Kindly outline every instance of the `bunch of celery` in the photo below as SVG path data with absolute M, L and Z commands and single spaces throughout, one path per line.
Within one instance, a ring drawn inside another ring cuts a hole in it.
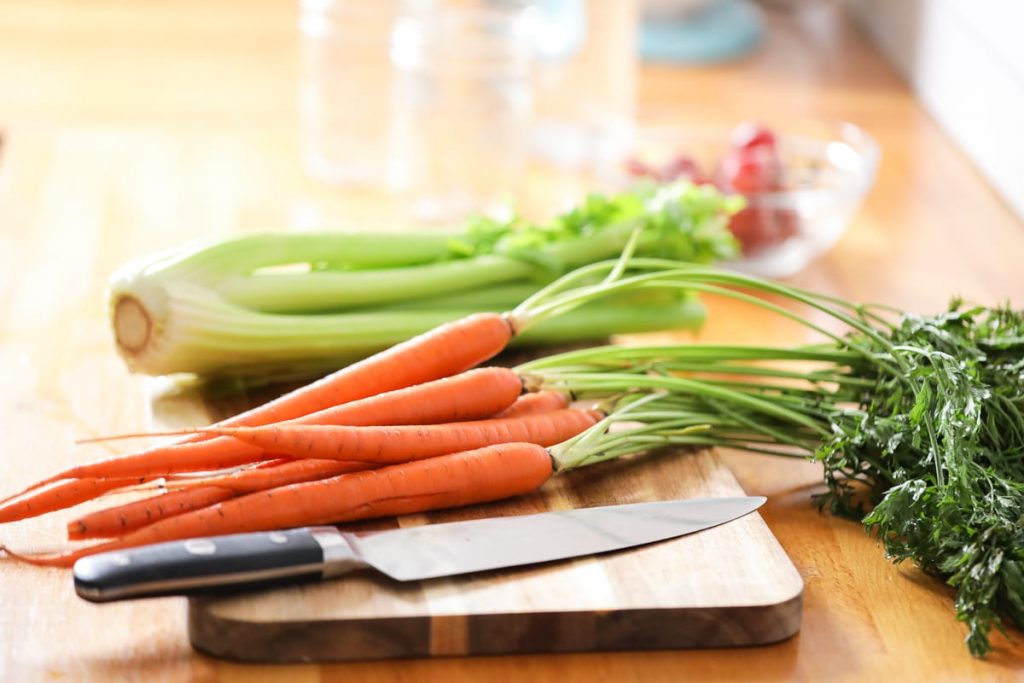
M 445 322 L 478 311 L 506 311 L 558 276 L 577 267 L 617 255 L 638 228 L 637 254 L 705 264 L 735 254 L 735 244 L 727 228 L 728 215 L 739 207 L 710 188 L 675 184 L 641 187 L 613 196 L 592 195 L 573 209 L 543 223 L 475 217 L 457 234 L 284 233 L 243 236 L 180 249 L 126 264 L 111 278 L 109 309 L 118 350 L 132 370 L 148 374 L 191 373 L 206 375 L 302 375 L 351 362 Z M 664 290 L 626 294 L 555 317 L 522 336 L 520 343 L 531 344 L 595 340 L 619 333 L 695 327 L 702 323 L 704 310 L 690 293 Z

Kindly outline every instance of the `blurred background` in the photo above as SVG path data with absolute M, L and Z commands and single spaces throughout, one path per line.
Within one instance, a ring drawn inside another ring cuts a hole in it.
M 255 397 L 231 385 L 215 406 L 128 372 L 117 353 L 107 317 L 109 276 L 130 260 L 196 240 L 265 232 L 443 230 L 478 212 L 544 217 L 580 201 L 584 194 L 652 180 L 689 179 L 744 196 L 748 205 L 729 225 L 744 249 L 735 265 L 823 293 L 923 312 L 944 311 L 952 295 L 990 305 L 1024 302 L 1024 144 L 1019 123 L 1024 120 L 1024 1 L 1008 0 L 1 0 L 0 5 L 0 373 L 1 489 L 12 490 L 87 455 L 71 446 L 72 439 L 167 424 L 195 425 L 251 405 Z M 815 465 L 733 456 L 726 459 L 747 491 L 771 496 L 764 517 L 806 576 L 805 627 L 800 637 L 742 660 L 764 677 L 834 678 L 836 660 L 854 664 L 849 677 L 866 678 L 896 663 L 918 678 L 931 667 L 945 680 L 967 680 L 1019 665 L 1019 650 L 968 671 L 947 593 L 924 581 L 900 581 L 861 530 L 808 507 L 806 487 L 822 481 Z M 40 665 L 22 679 L 123 678 L 126 661 L 148 679 L 250 679 L 254 673 L 190 655 L 180 604 L 128 608 L 99 628 L 95 613 L 77 604 L 59 575 L 12 570 L 2 576 L 5 632 L 20 634 L 0 643 L 0 668 Z M 530 665 L 538 680 L 605 678 L 672 680 L 681 668 L 720 678 L 738 670 L 730 652 L 553 659 Z M 711 295 L 701 331 L 657 333 L 644 341 L 785 344 L 809 341 L 804 328 Z M 364 670 L 383 679 L 487 679 L 488 662 L 449 658 L 397 672 L 395 662 Z M 47 531 L 3 538 L 18 548 L 64 539 L 62 522 Z M 351 680 L 351 670 L 335 669 L 322 680 Z
M 0 6 L 0 119 L 8 155 L 73 157 L 93 170 L 76 187 L 103 182 L 136 187 L 121 194 L 146 201 L 136 209 L 175 239 L 236 230 L 348 228 L 383 230 L 451 225 L 475 213 L 547 215 L 588 193 L 646 179 L 685 178 L 747 196 L 748 209 L 733 226 L 753 271 L 774 276 L 792 275 L 838 240 L 873 187 L 888 135 L 913 134 L 905 112 L 885 111 L 886 100 L 902 80 L 1008 204 L 1024 215 L 1024 159 L 1018 121 L 1024 119 L 1024 54 L 1010 27 L 1024 24 L 1020 2 L 987 0 L 970 9 L 951 0 L 506 0 L 302 0 L 238 4 L 224 0 L 200 3 L 41 0 Z M 883 72 L 861 45 L 866 37 L 889 63 Z M 105 167 L 137 169 L 105 180 Z

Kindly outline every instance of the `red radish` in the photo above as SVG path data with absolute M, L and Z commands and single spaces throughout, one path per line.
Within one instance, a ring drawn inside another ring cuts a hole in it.
M 765 147 L 774 149 L 776 141 L 774 133 L 762 124 L 753 121 L 749 121 L 740 124 L 733 129 L 730 136 L 731 147 L 739 149 L 751 149 L 759 147 Z

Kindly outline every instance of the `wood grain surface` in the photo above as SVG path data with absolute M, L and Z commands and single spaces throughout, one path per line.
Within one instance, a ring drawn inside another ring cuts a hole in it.
M 803 584 L 800 576 L 756 512 L 719 527 L 669 541 L 625 551 L 545 565 L 404 584 L 366 572 L 327 582 L 226 598 L 192 600 L 189 611 L 189 631 L 192 644 L 206 653 L 243 661 L 272 662 L 317 661 L 543 652 L 635 650 L 762 645 L 786 639 L 799 630 Z M 738 484 L 713 451 L 675 452 L 655 454 L 567 473 L 554 478 L 534 494 L 505 502 L 400 518 L 396 527 L 646 501 L 743 496 Z
M 243 231 L 388 225 L 389 207 L 368 196 L 319 187 L 304 179 L 298 167 L 295 103 L 296 2 L 6 0 L 0 6 L 0 372 L 0 491 L 7 492 L 64 466 L 112 452 L 99 447 L 75 448 L 73 438 L 143 428 L 154 411 L 172 411 L 182 422 L 201 423 L 209 414 L 195 394 L 129 375 L 115 355 L 105 322 L 103 288 L 110 271 L 128 258 L 196 237 Z M 67 574 L 0 563 L 0 679 L 16 681 L 463 681 L 524 679 L 541 682 L 783 680 L 1019 680 L 1024 673 L 1024 635 L 996 636 L 996 650 L 984 663 L 968 657 L 949 589 L 907 565 L 893 566 L 859 525 L 818 513 L 808 501 L 821 482 L 820 467 L 725 452 L 723 458 L 748 493 L 769 496 L 761 515 L 799 570 L 805 583 L 803 625 L 799 635 L 775 645 L 744 649 L 494 656 L 262 668 L 219 661 L 195 653 L 188 644 L 185 601 L 172 599 L 97 607 L 74 598 Z M 1024 302 L 1024 228 L 833 2 L 772 3 L 796 9 L 770 15 L 770 28 L 759 51 L 733 63 L 696 68 L 645 65 L 640 74 L 640 114 L 685 124 L 732 123 L 748 117 L 850 119 L 875 135 L 884 153 L 876 185 L 842 241 L 792 281 L 823 291 L 925 311 L 942 308 L 952 293 L 985 303 Z M 713 300 L 701 341 L 788 342 L 803 339 L 800 330 L 740 306 Z M 19 549 L 54 547 L 64 539 L 60 518 L 0 528 L 0 540 Z

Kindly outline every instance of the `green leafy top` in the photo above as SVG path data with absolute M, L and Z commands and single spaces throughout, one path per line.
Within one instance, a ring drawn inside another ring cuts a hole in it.
M 452 239 L 449 244 L 452 257 L 459 258 L 492 254 L 533 262 L 549 271 L 561 274 L 579 263 L 573 259 L 573 247 L 583 241 L 609 240 L 623 243 L 633 229 L 640 227 L 643 232 L 638 249 L 638 255 L 704 263 L 734 257 L 737 253 L 737 243 L 727 228 L 729 216 L 742 208 L 742 197 L 724 197 L 711 187 L 680 183 L 665 185 L 642 184 L 616 195 L 591 194 L 571 209 L 544 222 L 528 222 L 517 216 L 506 220 L 479 215 L 468 221 L 465 234 Z
M 955 587 L 957 618 L 967 625 L 967 648 L 979 657 L 990 650 L 989 632 L 1005 620 L 1024 628 L 1024 312 L 1003 308 L 966 307 L 957 299 L 940 315 L 882 316 L 880 309 L 712 268 L 682 268 L 671 276 L 695 289 L 707 289 L 773 310 L 829 336 L 829 342 L 797 347 L 690 345 L 616 348 L 579 351 L 526 364 L 527 371 L 555 373 L 554 381 L 569 382 L 577 394 L 618 381 L 628 388 L 647 387 L 666 392 L 666 398 L 644 408 L 677 426 L 706 425 L 702 433 L 681 435 L 668 426 L 644 432 L 653 443 L 718 445 L 779 456 L 812 457 L 823 464 L 827 490 L 817 501 L 836 513 L 860 519 L 894 561 L 909 560 Z M 821 313 L 852 328 L 846 336 L 832 335 L 815 320 Z M 817 311 L 812 318 L 778 307 L 778 297 L 812 306 Z M 802 361 L 800 368 L 763 364 L 779 360 Z M 770 301 L 747 295 L 750 291 L 774 295 Z
M 1007 615 L 1018 625 L 1024 624 L 1024 346 L 1024 314 L 1006 309 L 965 308 L 955 300 L 947 312 L 934 316 L 905 315 L 886 335 L 907 372 L 890 373 L 877 361 L 893 355 L 891 351 L 875 347 L 876 357 L 859 365 L 856 375 L 874 378 L 874 385 L 860 395 L 857 407 L 839 410 L 833 418 L 833 437 L 818 450 L 818 459 L 825 463 L 829 492 L 818 501 L 840 514 L 863 516 L 864 510 L 852 482 L 866 483 L 871 510 L 862 521 L 884 544 L 888 555 L 897 560 L 911 559 L 925 571 L 944 575 L 957 590 L 957 617 L 968 624 L 968 646 L 975 655 L 989 651 L 988 630 L 993 623 L 1000 628 L 999 614 Z M 856 343 L 869 346 L 870 340 L 860 334 Z

